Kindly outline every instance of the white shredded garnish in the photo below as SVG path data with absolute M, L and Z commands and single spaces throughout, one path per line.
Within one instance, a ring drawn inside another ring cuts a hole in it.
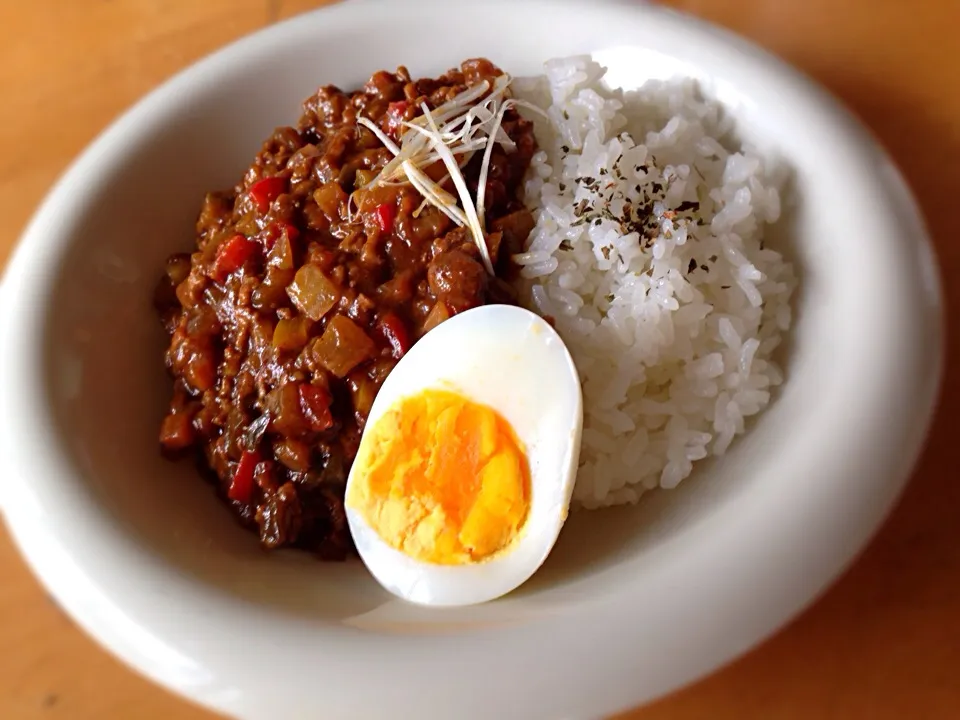
M 478 180 L 476 206 L 479 223 L 481 227 L 485 227 L 484 223 L 485 219 L 485 194 L 490 162 L 492 157 L 492 151 L 495 143 L 488 141 L 484 154 L 481 167 L 481 171 Z M 500 128 L 502 120 L 506 111 L 510 107 L 510 102 L 506 101 L 501 106 L 494 119 L 493 127 L 490 133 L 491 137 L 495 137 Z
M 403 165 L 409 181 L 422 195 L 445 214 L 459 226 L 467 225 L 467 219 L 456 203 L 456 198 L 451 195 L 437 185 L 422 171 L 408 161 Z
M 512 80 L 507 74 L 496 77 L 492 87 L 487 80 L 470 87 L 431 111 L 425 104 L 421 105 L 422 115 L 400 124 L 405 128 L 398 145 L 369 118 L 359 118 L 358 123 L 371 131 L 394 156 L 364 189 L 380 186 L 410 184 L 423 196 L 424 200 L 414 212 L 416 218 L 428 204 L 436 207 L 460 227 L 467 226 L 479 251 L 485 268 L 492 276 L 494 270 L 485 234 L 485 191 L 494 144 L 499 144 L 508 153 L 516 150 L 516 145 L 501 126 L 506 111 L 513 106 L 527 107 L 543 114 L 540 108 L 506 96 Z M 462 171 L 476 153 L 483 151 L 476 199 L 471 198 Z M 448 171 L 439 182 L 434 182 L 423 170 L 440 161 Z M 451 180 L 457 192 L 458 198 L 440 186 Z M 347 215 L 354 217 L 354 196 L 350 195 Z
M 428 136 L 445 165 L 458 192 L 467 218 L 467 225 L 481 254 L 481 258 L 489 274 L 493 275 L 494 271 L 488 248 L 486 244 L 484 229 L 480 224 L 476 207 L 472 201 L 464 178 L 452 153 L 439 137 L 440 133 L 429 109 L 425 103 L 420 106 L 429 123 L 429 130 L 411 124 L 410 128 Z
M 362 125 L 371 131 L 395 156 L 400 154 L 400 149 L 371 119 L 361 116 L 358 120 L 358 124 Z
M 465 154 L 459 163 L 459 167 L 462 169 L 468 164 L 474 155 L 472 151 Z M 431 204 L 426 198 L 420 204 L 413 213 L 413 217 L 418 217 L 425 207 Z M 450 174 L 448 172 L 435 183 L 442 189 L 443 185 L 450 179 Z

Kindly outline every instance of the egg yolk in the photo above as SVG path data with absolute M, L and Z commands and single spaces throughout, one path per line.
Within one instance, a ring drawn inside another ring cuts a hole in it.
M 415 559 L 448 566 L 480 561 L 508 547 L 519 534 L 529 511 L 530 485 L 529 462 L 510 424 L 491 407 L 480 405 L 454 392 L 429 389 L 400 401 L 367 430 L 354 466 L 354 471 L 346 501 L 387 544 Z

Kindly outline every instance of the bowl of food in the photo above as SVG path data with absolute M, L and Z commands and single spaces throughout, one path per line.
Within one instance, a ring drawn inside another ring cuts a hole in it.
M 941 375 L 940 304 L 936 266 L 920 216 L 895 167 L 863 128 L 821 90 L 774 58 L 723 31 L 679 14 L 630 2 L 425 2 L 353 2 L 293 19 L 243 39 L 188 69 L 142 100 L 95 141 L 52 190 L 22 237 L 3 279 L 5 521 L 36 575 L 78 624 L 129 665 L 173 691 L 234 717 L 597 717 L 647 701 L 708 672 L 760 641 L 811 602 L 864 546 L 902 489 L 923 441 Z

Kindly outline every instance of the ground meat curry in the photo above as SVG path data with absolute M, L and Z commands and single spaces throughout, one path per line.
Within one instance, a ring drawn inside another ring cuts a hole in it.
M 502 75 L 490 62 L 477 58 L 435 79 L 412 80 L 405 68 L 375 73 L 360 91 L 349 93 L 327 86 L 305 101 L 297 127 L 281 127 L 267 140 L 242 179 L 231 191 L 208 193 L 198 215 L 194 252 L 171 255 L 156 294 L 156 304 L 170 341 L 164 357 L 173 381 L 172 399 L 160 431 L 161 450 L 172 458 L 194 453 L 241 524 L 257 532 L 264 547 L 296 546 L 330 560 L 347 558 L 352 548 L 343 508 L 345 483 L 370 406 L 385 376 L 417 339 L 451 315 L 485 303 L 514 301 L 507 277 L 510 255 L 521 247 L 534 222 L 517 198 L 535 148 L 532 125 L 509 109 L 501 127 L 516 145 L 510 152 L 497 145 L 491 155 L 485 193 L 487 243 L 497 274 L 487 273 L 473 238 L 407 184 L 366 187 L 393 156 L 376 135 L 356 121 L 365 116 L 393 139 L 402 131 L 401 122 L 421 114 L 421 102 L 434 109 L 471 86 Z M 481 159 L 478 153 L 461 171 L 475 197 Z M 443 167 L 438 164 L 432 179 L 441 182 Z

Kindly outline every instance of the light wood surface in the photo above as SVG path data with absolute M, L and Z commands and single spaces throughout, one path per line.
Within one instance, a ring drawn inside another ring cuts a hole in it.
M 956 427 L 960 417 L 960 382 L 956 354 L 960 325 L 960 62 L 959 0 L 677 0 L 668 3 L 736 30 L 798 65 L 846 101 L 871 127 L 895 157 L 920 200 L 933 233 L 944 274 L 951 326 L 947 377 L 934 430 L 915 476 L 895 512 L 855 566 L 813 607 L 769 641 L 725 669 L 653 705 L 624 715 L 632 720 L 739 719 L 960 718 L 960 474 L 956 459 Z M 0 126 L 0 261 L 4 261 L 32 210 L 64 167 L 116 115 L 168 76 L 217 47 L 278 19 L 325 3 L 321 0 L 5 0 L 0 8 L 0 95 L 6 108 Z M 61 719 L 213 720 L 213 716 L 152 685 L 114 660 L 71 624 L 37 584 L 0 529 L 0 718 L 14 720 Z

